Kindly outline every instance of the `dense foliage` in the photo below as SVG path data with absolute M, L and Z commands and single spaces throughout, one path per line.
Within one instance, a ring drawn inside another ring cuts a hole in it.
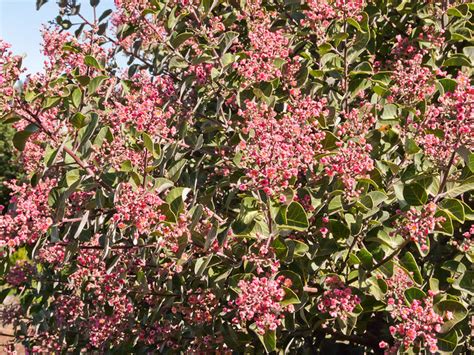
M 97 14 L 98 0 L 78 4 L 72 0 L 61 0 L 57 24 L 43 30 L 44 72 L 29 76 L 21 88 L 13 88 L 22 72 L 20 58 L 11 53 L 6 42 L 0 42 L 0 104 L 3 120 L 17 129 L 13 139 L 27 177 L 7 182 L 12 199 L 0 216 L 0 230 L 2 299 L 9 295 L 16 301 L 2 311 L 2 321 L 15 327 L 15 340 L 33 352 L 89 351 L 126 353 L 293 352 L 441 352 L 468 351 L 471 336 L 473 281 L 474 88 L 470 82 L 474 52 L 472 41 L 474 5 L 463 1 L 369 0 L 240 0 L 115 0 L 115 9 Z M 93 6 L 93 17 L 83 16 L 85 6 Z
M 20 168 L 18 161 L 18 155 L 13 146 L 12 141 L 15 132 L 11 126 L 2 124 L 0 127 L 0 204 L 4 205 L 8 203 L 9 199 L 9 192 L 7 188 L 4 184 L 4 182 L 17 177 L 21 176 Z

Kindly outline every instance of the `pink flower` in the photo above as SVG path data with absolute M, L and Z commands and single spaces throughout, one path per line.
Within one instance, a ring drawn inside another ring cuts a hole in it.
M 429 234 L 433 232 L 437 223 L 440 223 L 444 221 L 444 217 L 434 217 L 436 210 L 436 204 L 432 202 L 424 206 L 420 210 L 413 207 L 408 211 L 399 213 L 400 217 L 394 222 L 395 231 L 390 234 L 393 235 L 398 234 L 419 244 L 422 250 L 428 250 L 427 239 Z
M 285 291 L 281 286 L 285 284 L 285 278 L 281 277 L 276 280 L 267 279 L 266 277 L 254 277 L 252 281 L 240 280 L 238 286 L 241 292 L 237 299 L 229 303 L 230 309 L 234 308 L 237 312 L 232 321 L 235 325 L 239 323 L 244 325 L 248 322 L 255 322 L 257 330 L 260 334 L 264 334 L 268 330 L 275 330 L 281 325 L 281 321 L 285 318 L 284 312 L 294 312 L 294 307 L 284 306 L 280 304 L 285 295 Z
M 266 194 L 272 195 L 283 190 L 293 184 L 299 173 L 303 173 L 312 166 L 315 157 L 322 149 L 321 142 L 325 135 L 312 120 L 326 113 L 324 108 L 325 100 L 317 101 L 307 98 L 299 98 L 291 102 L 286 113 L 281 117 L 271 108 L 263 104 L 247 101 L 245 110 L 241 110 L 239 114 L 244 117 L 245 123 L 243 131 L 250 135 L 245 145 L 239 145 L 239 149 L 243 154 L 240 165 L 245 168 L 248 181 L 247 186 L 264 190 Z
M 352 312 L 357 305 L 360 304 L 360 300 L 358 296 L 352 294 L 351 288 L 345 286 L 338 276 L 331 276 L 326 279 L 325 283 L 329 289 L 324 292 L 318 304 L 318 310 L 323 313 L 328 313 L 331 317 L 338 318 L 343 320 L 347 319 L 348 313 Z

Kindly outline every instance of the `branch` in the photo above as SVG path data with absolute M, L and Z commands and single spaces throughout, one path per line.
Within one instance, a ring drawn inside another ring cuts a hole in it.
M 107 184 L 98 178 L 94 172 L 88 165 L 88 164 L 83 161 L 78 157 L 76 153 L 69 148 L 65 146 L 63 148 L 66 153 L 71 156 L 72 159 L 82 168 L 86 171 L 88 175 L 94 178 L 101 186 L 110 191 L 112 191 L 112 187 Z M 25 117 L 22 117 L 29 122 L 34 124 L 40 128 L 49 138 L 55 142 L 58 140 L 53 136 L 53 134 L 46 129 L 38 116 L 27 108 L 23 106 L 23 110 L 29 114 L 32 117 L 33 121 Z
M 454 162 L 456 152 L 454 150 L 447 165 L 447 166 L 444 172 L 442 181 L 441 181 L 437 196 L 435 197 L 433 201 L 436 203 L 442 196 L 442 193 L 447 183 L 449 175 L 449 171 L 451 167 Z
M 400 253 L 400 251 L 408 245 L 411 240 L 410 239 L 406 239 L 403 243 L 388 256 L 377 263 L 371 268 L 367 271 L 369 275 L 374 271 L 386 263 L 391 260 Z M 346 284 L 349 284 L 357 280 L 357 276 L 353 278 L 348 280 Z

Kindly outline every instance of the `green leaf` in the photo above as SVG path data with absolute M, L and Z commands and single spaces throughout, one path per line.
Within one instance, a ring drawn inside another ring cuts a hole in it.
M 67 186 L 71 186 L 80 179 L 80 170 L 78 169 L 74 169 L 69 171 L 66 173 L 66 180 Z
M 152 138 L 146 133 L 142 133 L 142 137 L 145 148 L 151 153 L 153 154 L 154 152 L 154 144 Z
M 194 271 L 197 276 L 201 277 L 204 273 L 205 270 L 208 266 L 211 260 L 212 256 L 213 255 L 207 255 L 209 256 L 199 258 L 197 259 L 196 260 L 194 267 Z
M 471 65 L 469 58 L 462 54 L 455 54 L 451 56 L 451 57 L 444 61 L 443 66 L 451 66 L 460 67 L 465 66 L 470 67 Z
M 280 302 L 282 306 L 286 306 L 292 304 L 298 304 L 301 302 L 298 296 L 290 289 L 286 287 L 283 287 L 285 294 L 284 299 Z
M 259 339 L 263 345 L 265 349 L 266 353 L 270 353 L 276 349 L 276 332 L 274 329 L 273 331 L 267 330 L 265 334 L 261 335 L 262 334 L 258 333 L 256 327 L 250 327 L 254 329 L 252 329 L 256 334 Z
M 461 321 L 467 316 L 468 312 L 467 308 L 461 303 L 457 301 L 453 300 L 444 300 L 434 305 L 434 310 L 440 315 L 444 317 L 446 316 L 446 312 L 451 312 L 454 318 L 450 320 L 445 319 L 441 329 L 441 333 L 445 333 L 452 329 L 455 325 Z
M 184 208 L 184 202 L 186 198 L 187 194 L 192 190 L 189 188 L 182 187 L 178 187 L 171 190 L 166 197 L 166 202 L 169 203 L 171 210 L 176 216 L 180 215 Z
M 121 163 L 120 171 L 125 172 L 130 172 L 134 169 L 133 168 L 132 164 L 130 160 L 125 160 L 125 161 Z
M 106 76 L 97 76 L 91 80 L 88 86 L 88 92 L 91 94 L 95 93 L 96 91 L 100 86 L 104 80 L 108 79 L 108 77 Z
M 414 140 L 410 138 L 407 138 L 405 142 L 405 152 L 408 154 L 415 154 L 420 151 L 420 149 Z
M 72 93 L 72 97 L 71 95 L 73 105 L 77 108 L 81 105 L 82 99 L 82 93 L 81 89 L 77 88 L 76 87 Z
M 331 213 L 340 210 L 342 207 L 342 199 L 341 195 L 340 195 L 333 196 L 335 197 L 331 199 L 328 205 L 328 209 L 329 213 Z
M 472 296 L 474 296 L 474 271 L 468 270 L 463 273 L 462 276 L 457 279 L 456 280 L 452 285 L 455 289 L 466 292 Z
M 223 67 L 226 67 L 231 64 L 235 61 L 235 56 L 231 53 L 226 53 L 222 56 L 221 60 Z
M 362 264 L 365 269 L 369 269 L 372 267 L 373 263 L 373 255 L 365 248 L 363 248 L 357 252 L 357 256 L 360 260 Z
M 227 31 L 229 32 L 224 33 L 219 44 L 219 48 L 221 53 L 222 54 L 226 53 L 229 48 L 230 48 L 234 41 L 239 35 L 239 33 L 231 31 Z
M 293 255 L 297 257 L 303 257 L 309 250 L 309 246 L 301 241 L 289 239 L 285 242 L 289 245 L 288 246 L 293 248 Z
M 306 230 L 309 226 L 309 224 L 306 213 L 303 207 L 297 202 L 293 202 L 287 207 L 286 219 L 287 225 L 285 226 L 295 230 L 302 231 Z
M 329 229 L 330 231 L 336 239 L 343 238 L 348 238 L 350 234 L 350 231 L 346 224 L 342 223 L 342 222 L 337 220 L 331 219 L 329 223 Z
M 338 141 L 337 137 L 331 132 L 327 131 L 324 131 L 325 135 L 325 137 L 323 141 L 322 140 L 322 145 L 325 150 L 333 150 L 337 148 L 336 142 Z
M 348 24 L 349 24 L 354 27 L 359 31 L 362 32 L 362 28 L 361 28 L 359 23 L 354 19 L 352 18 L 348 18 L 347 20 Z
M 373 276 L 368 279 L 368 281 L 370 284 L 370 293 L 378 300 L 385 300 L 385 296 L 387 292 L 388 288 L 387 284 L 386 283 L 383 279 L 379 278 Z
M 440 203 L 440 207 L 445 211 L 450 214 L 450 217 L 462 223 L 465 221 L 465 213 L 463 204 L 458 200 L 454 199 L 445 199 Z
M 453 235 L 454 231 L 452 220 L 449 214 L 445 211 L 441 209 L 438 209 L 437 213 L 436 211 L 435 217 L 444 217 L 445 221 L 437 223 L 435 230 L 436 231 L 443 234 L 449 235 Z
M 93 143 L 95 146 L 100 147 L 102 146 L 104 140 L 107 140 L 109 143 L 113 141 L 113 135 L 111 130 L 110 127 L 106 126 L 102 127 L 97 135 L 94 140 Z
M 450 16 L 452 16 L 462 18 L 468 15 L 469 13 L 469 9 L 467 5 L 468 4 L 462 4 L 456 7 L 451 7 L 447 10 L 447 14 Z
M 61 97 L 47 97 L 43 105 L 41 106 L 45 109 L 48 109 L 56 106 L 60 103 L 61 99 Z
M 97 59 L 90 55 L 86 55 L 84 58 L 84 63 L 88 66 L 98 69 L 98 70 L 102 70 L 102 68 L 100 64 Z
M 402 266 L 410 272 L 412 276 L 414 281 L 418 284 L 422 284 L 423 283 L 423 279 L 420 270 L 412 253 L 408 252 L 406 252 L 400 261 L 401 266 Z
M 468 46 L 463 48 L 463 53 L 470 59 L 472 63 L 474 60 L 474 46 Z
M 155 186 L 156 192 L 160 194 L 161 193 L 164 191 L 168 190 L 169 188 L 174 186 L 174 185 L 173 181 L 163 178 L 157 178 L 155 181 Z
M 189 32 L 185 32 L 175 36 L 175 37 L 170 40 L 172 47 L 176 49 L 177 48 L 187 40 L 193 36 L 193 33 Z
M 445 334 L 442 334 L 438 335 L 438 340 L 437 344 L 439 351 L 446 352 L 450 354 L 453 354 L 458 344 L 458 337 L 456 331 L 453 330 Z
M 424 187 L 417 183 L 411 183 L 413 184 L 406 185 L 404 186 L 403 191 L 403 196 L 406 202 L 411 206 L 419 206 L 424 205 L 427 201 L 428 197 Z
M 88 122 L 87 117 L 80 112 L 76 112 L 71 118 L 71 120 L 70 120 L 74 127 L 75 127 L 79 129 L 87 125 Z
M 42 6 L 48 2 L 48 0 L 36 0 L 36 10 L 39 10 Z
M 22 131 L 17 132 L 13 137 L 13 143 L 14 147 L 20 151 L 23 151 L 25 147 L 27 141 L 29 137 L 33 134 L 38 131 L 39 127 L 33 124 L 30 124 Z
M 411 287 L 404 291 L 404 295 L 407 302 L 410 304 L 415 300 L 422 300 L 426 297 L 426 293 L 419 289 L 415 287 Z
M 183 170 L 188 160 L 184 159 L 180 159 L 182 160 L 177 161 L 174 165 L 170 167 L 167 174 L 167 178 L 174 182 L 177 182 L 180 177 Z
M 384 108 L 381 119 L 386 120 L 395 119 L 398 115 L 398 108 L 396 105 L 392 104 L 388 104 L 384 106 Z
M 446 192 L 446 196 L 451 197 L 455 197 L 460 195 L 468 191 L 473 190 L 474 190 L 474 176 L 471 176 L 453 187 L 449 188 Z
M 457 86 L 457 81 L 453 79 L 445 78 L 438 80 L 441 85 L 443 88 L 444 92 L 454 92 Z
M 470 151 L 467 147 L 463 146 L 460 146 L 456 151 L 463 159 L 466 165 L 472 173 L 473 171 L 474 173 L 474 153 Z

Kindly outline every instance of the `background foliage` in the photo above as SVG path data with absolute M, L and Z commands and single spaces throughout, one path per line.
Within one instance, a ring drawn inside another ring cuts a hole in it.
M 469 2 L 388 0 L 362 1 L 204 1 L 115 0 L 115 8 L 85 19 L 80 7 L 98 5 L 99 0 L 85 2 L 59 1 L 58 25 L 43 29 L 43 51 L 47 59 L 43 73 L 31 75 L 19 89 L 13 87 L 22 71 L 21 62 L 0 40 L 0 102 L 2 121 L 16 127 L 12 142 L 20 154 L 25 177 L 8 183 L 12 198 L 0 218 L 2 258 L 2 299 L 11 294 L 19 301 L 3 310 L 2 322 L 15 325 L 15 340 L 34 352 L 96 351 L 125 353 L 174 352 L 384 352 L 467 352 L 471 341 L 473 234 L 474 91 L 471 81 L 473 54 L 472 38 L 474 6 Z

